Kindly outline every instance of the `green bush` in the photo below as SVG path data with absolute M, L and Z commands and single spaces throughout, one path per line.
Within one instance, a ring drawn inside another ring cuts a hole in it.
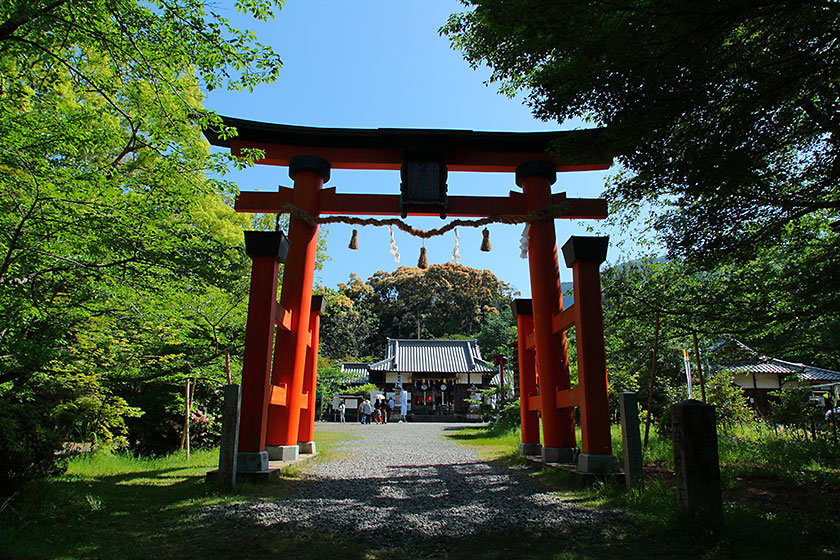
M 66 468 L 65 462 L 56 452 L 61 449 L 61 438 L 51 420 L 51 412 L 48 406 L 33 397 L 21 397 L 8 393 L 0 396 L 0 495 L 9 495 L 24 482 L 41 477 L 62 473 Z
M 484 420 L 493 424 L 495 428 L 506 430 L 515 428 L 520 425 L 520 398 L 513 399 L 500 397 L 500 392 L 498 387 L 491 388 L 479 391 L 481 397 L 478 399 L 465 399 L 465 403 L 477 404 L 479 407 L 479 412 Z M 493 401 L 495 401 L 495 405 L 487 404 L 484 398 L 489 398 Z
M 809 430 L 824 420 L 824 414 L 820 408 L 815 406 L 808 401 L 809 389 L 781 389 L 770 394 L 779 398 L 776 402 L 770 402 L 770 410 L 769 419 L 773 422 L 791 429 L 801 429 L 806 438 Z
M 732 383 L 732 373 L 728 370 L 719 370 L 708 375 L 706 389 L 707 403 L 716 407 L 717 423 L 729 429 L 734 425 L 753 420 L 753 414 L 743 389 Z
M 176 451 L 180 448 L 184 425 L 185 401 L 184 386 L 170 381 L 155 381 L 142 385 L 142 390 L 134 394 L 125 393 L 127 398 L 143 413 L 127 418 L 129 449 L 142 455 L 157 457 L 164 456 Z M 190 442 L 193 449 L 210 448 L 218 444 L 221 438 L 221 425 L 223 401 L 223 392 L 220 385 L 201 383 L 195 390 L 191 407 Z
M 340 392 L 343 394 L 352 395 L 357 395 L 362 396 L 369 397 L 371 392 L 378 391 L 382 390 L 374 384 L 370 383 L 360 385 L 350 385 L 340 388 Z

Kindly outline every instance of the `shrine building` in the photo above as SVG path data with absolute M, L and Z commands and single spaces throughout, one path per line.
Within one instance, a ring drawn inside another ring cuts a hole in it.
M 401 388 L 408 393 L 411 416 L 465 416 L 470 413 L 470 403 L 465 399 L 478 399 L 478 390 L 490 388 L 499 370 L 494 365 L 482 359 L 480 350 L 476 340 L 438 340 L 392 339 L 387 340 L 386 354 L 383 360 L 366 365 L 369 382 L 383 389 L 388 397 L 396 394 Z M 359 371 L 363 364 L 342 364 L 343 369 L 352 369 Z

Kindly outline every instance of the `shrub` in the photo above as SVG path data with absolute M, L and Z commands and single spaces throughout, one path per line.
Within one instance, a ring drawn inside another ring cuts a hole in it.
M 26 481 L 46 476 L 63 473 L 66 468 L 65 461 L 56 453 L 61 447 L 61 438 L 51 419 L 51 412 L 48 406 L 33 397 L 21 397 L 8 393 L 0 396 L 0 495 L 8 495 Z
M 519 426 L 520 422 L 520 398 L 514 399 L 500 397 L 500 392 L 498 386 L 479 391 L 481 397 L 478 399 L 465 399 L 465 402 L 479 405 L 479 411 L 483 419 L 492 423 L 498 428 L 508 429 L 512 429 Z M 489 404 L 485 402 L 488 397 L 493 404 Z
M 369 383 L 359 385 L 351 385 L 343 387 L 339 390 L 342 394 L 353 395 L 357 395 L 362 396 L 369 397 L 371 392 L 378 391 L 382 391 L 375 384 Z
M 825 416 L 821 410 L 808 401 L 808 391 L 800 389 L 781 389 L 770 394 L 778 397 L 777 402 L 770 402 L 770 412 L 769 417 L 771 421 L 789 428 L 801 429 L 807 438 L 808 429 L 821 422 Z
M 719 370 L 710 374 L 707 380 L 706 395 L 708 404 L 716 406 L 717 422 L 727 428 L 735 424 L 752 420 L 753 414 L 746 396 L 741 388 L 732 383 L 732 373 L 727 370 Z

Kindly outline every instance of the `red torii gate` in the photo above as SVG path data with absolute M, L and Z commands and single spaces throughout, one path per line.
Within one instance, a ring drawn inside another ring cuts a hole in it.
M 553 218 L 600 219 L 608 215 L 604 199 L 578 199 L 550 193 L 558 171 L 606 170 L 612 162 L 603 152 L 599 130 L 529 133 L 396 129 L 332 129 L 290 126 L 224 118 L 224 125 L 237 127 L 237 136 L 228 139 L 208 130 L 207 135 L 213 145 L 228 147 L 235 156 L 256 148 L 264 153 L 257 163 L 287 166 L 295 186 L 275 192 L 243 192 L 236 198 L 235 211 L 275 213 L 287 211 L 290 204 L 314 218 L 324 214 L 489 216 L 530 214 L 558 204 L 564 211 L 530 221 L 529 263 L 533 298 L 514 302 L 519 332 L 520 377 L 522 416 L 522 453 L 541 453 L 544 461 L 570 463 L 577 455 L 572 407 L 581 406 L 582 448 L 577 468 L 584 472 L 603 472 L 614 468 L 609 432 L 603 328 L 598 267 L 606 255 L 606 238 L 573 237 L 563 248 L 566 263 L 573 268 L 576 304 L 563 310 Z M 281 232 L 246 232 L 246 250 L 253 260 L 242 378 L 242 403 L 237 471 L 266 472 L 270 460 L 288 460 L 315 449 L 313 433 L 319 322 L 324 300 L 312 296 L 318 225 L 292 213 L 288 242 Z M 331 168 L 401 170 L 401 195 L 343 194 L 322 187 L 329 180 Z M 522 193 L 512 192 L 506 197 L 446 196 L 447 171 L 513 172 Z M 577 327 L 580 387 L 570 387 L 565 329 Z M 285 271 L 279 304 L 276 297 L 279 263 L 285 259 Z M 543 446 L 539 439 L 537 415 L 543 414 Z M 555 158 L 548 153 L 550 146 L 563 155 Z

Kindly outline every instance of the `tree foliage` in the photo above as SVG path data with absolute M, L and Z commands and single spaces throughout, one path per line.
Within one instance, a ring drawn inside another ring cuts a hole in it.
M 427 269 L 400 267 L 392 273 L 377 272 L 368 281 L 372 289 L 372 304 L 380 318 L 381 329 L 390 333 L 391 338 L 419 338 L 437 338 L 455 334 L 477 334 L 484 317 L 508 305 L 512 290 L 489 271 L 482 271 L 451 263 L 431 266 Z
M 134 420 L 144 412 L 158 421 L 168 414 L 171 422 L 184 378 L 202 378 L 214 385 L 224 376 L 224 354 L 241 343 L 247 260 L 241 249 L 244 221 L 228 207 L 229 185 L 207 178 L 207 172 L 223 172 L 228 161 L 211 153 L 200 129 L 218 124 L 218 119 L 203 108 L 200 87 L 248 88 L 276 77 L 280 64 L 276 54 L 258 44 L 252 34 L 235 29 L 207 3 L 196 0 L 138 2 L 134 0 L 14 0 L 0 4 L 0 402 L 4 407 L 39 399 L 43 426 L 63 439 L 127 442 Z M 259 19 L 268 18 L 280 2 L 238 2 L 237 9 Z
M 657 225 L 673 254 L 717 260 L 734 250 L 749 257 L 756 242 L 776 242 L 788 226 L 806 219 L 820 222 L 819 236 L 837 252 L 838 238 L 825 227 L 838 219 L 840 204 L 839 109 L 840 49 L 835 30 L 840 26 L 840 7 L 836 2 L 816 0 L 803 2 L 734 0 L 708 4 L 659 1 L 604 3 L 536 0 L 475 0 L 463 2 L 472 10 L 452 16 L 442 31 L 473 65 L 486 63 L 506 94 L 525 91 L 537 117 L 560 122 L 576 116 L 605 127 L 619 162 L 628 172 L 611 184 L 608 193 L 613 200 L 633 205 L 643 201 L 661 204 L 665 210 Z
M 689 351 L 695 383 L 699 382 L 693 341 L 696 336 L 706 379 L 707 401 L 718 406 L 719 421 L 730 424 L 748 419 L 750 415 L 741 390 L 732 386 L 732 374 L 726 371 L 709 372 L 706 361 L 708 349 L 725 338 L 736 338 L 768 355 L 783 355 L 788 360 L 836 369 L 838 365 L 835 341 L 836 318 L 828 317 L 815 308 L 820 302 L 800 300 L 803 295 L 790 287 L 799 277 L 787 269 L 784 254 L 768 251 L 746 263 L 719 267 L 711 271 L 705 271 L 685 262 L 656 259 L 640 260 L 608 267 L 602 274 L 606 344 L 611 397 L 621 391 L 639 391 L 643 405 L 647 403 L 657 321 L 659 329 L 653 403 L 654 414 L 663 414 L 674 399 L 687 397 L 682 355 L 684 348 Z M 712 361 L 721 360 L 717 354 Z
M 431 266 L 427 269 L 401 267 L 390 273 L 378 271 L 364 283 L 353 274 L 347 284 L 340 284 L 336 293 L 330 296 L 335 305 L 327 314 L 322 323 L 322 353 L 337 359 L 380 355 L 388 338 L 445 338 L 457 336 L 479 337 L 482 332 L 487 343 L 494 346 L 487 351 L 493 352 L 505 337 L 505 324 L 509 335 L 512 318 L 508 310 L 512 292 L 511 288 L 489 272 L 450 263 Z
M 315 290 L 326 298 L 327 308 L 321 324 L 320 339 L 320 351 L 322 355 L 338 359 L 354 359 L 378 354 L 382 349 L 372 347 L 377 338 L 379 323 L 378 318 L 367 304 L 367 298 L 373 291 L 352 273 L 348 284 L 339 284 L 338 290 L 323 287 L 319 287 Z
M 465 0 L 466 12 L 452 15 L 441 31 L 473 66 L 486 63 L 503 93 L 513 96 L 524 93 L 537 118 L 561 122 L 578 117 L 600 128 L 621 169 L 605 186 L 614 221 L 624 226 L 652 210 L 653 218 L 644 224 L 668 247 L 670 260 L 611 267 L 603 278 L 609 376 L 613 389 L 636 388 L 646 394 L 656 322 L 661 322 L 654 404 L 662 412 L 669 379 L 679 386 L 680 352 L 698 335 L 701 348 L 725 334 L 734 334 L 759 349 L 835 369 L 840 367 L 838 329 L 840 268 L 835 256 L 840 250 L 840 119 L 840 42 L 836 39 L 840 18 L 839 3 L 819 0 L 801 2 L 734 0 L 712 3 L 647 1 L 603 3 L 535 0 Z M 719 383 L 720 398 L 728 402 L 729 384 Z M 742 408 L 736 405 L 726 415 L 738 417 Z

